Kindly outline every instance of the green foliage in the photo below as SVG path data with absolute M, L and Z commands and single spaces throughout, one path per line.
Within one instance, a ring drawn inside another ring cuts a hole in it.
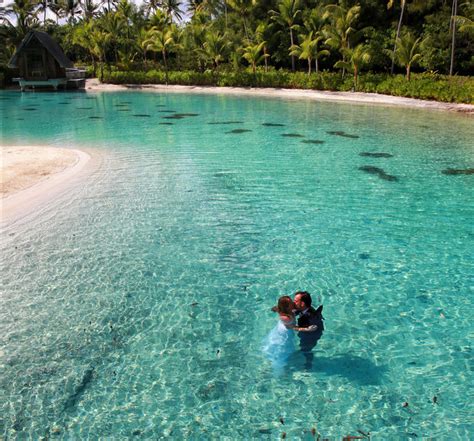
M 217 72 L 208 70 L 202 73 L 193 71 L 175 71 L 169 72 L 168 84 L 228 87 L 290 88 L 338 91 L 350 91 L 353 87 L 353 82 L 351 77 L 342 78 L 340 74 L 329 72 L 323 72 L 309 75 L 303 72 L 290 72 L 286 70 L 275 70 L 266 72 L 261 68 L 257 68 L 255 75 L 251 70 L 224 72 Z M 412 74 L 412 78 L 409 83 L 403 75 L 395 75 L 367 73 L 359 76 L 358 85 L 358 90 L 362 92 L 377 93 L 431 100 L 474 104 L 474 78 L 456 76 L 452 77 L 430 73 L 420 74 Z M 104 81 L 115 84 L 166 84 L 165 72 L 157 70 L 136 72 L 113 71 L 104 73 Z
M 399 77 L 390 78 L 384 74 L 390 69 L 396 41 L 399 72 L 405 69 L 408 75 L 412 67 L 438 73 L 449 73 L 453 53 L 455 74 L 474 74 L 474 32 L 473 25 L 474 1 L 468 0 L 459 1 L 456 17 L 452 17 L 451 1 L 441 0 L 211 0 L 195 0 L 185 3 L 180 0 L 145 0 L 140 7 L 130 0 L 58 0 L 53 2 L 44 0 L 12 0 L 0 8 L 0 66 L 8 82 L 11 72 L 6 69 L 6 63 L 26 32 L 32 28 L 48 32 L 57 40 L 74 62 L 84 62 L 92 66 L 96 74 L 117 81 L 129 81 L 133 75 L 138 83 L 159 82 L 170 72 L 169 82 L 175 84 L 243 85 L 247 86 L 317 88 L 327 90 L 351 90 L 357 82 L 361 67 L 364 72 L 357 89 L 378 92 L 378 88 L 403 96 L 436 97 L 445 100 L 466 100 L 469 95 L 458 90 L 458 79 L 415 75 L 413 84 L 403 83 Z M 188 9 L 185 22 L 179 19 L 186 4 Z M 344 78 L 346 70 L 354 73 L 354 78 Z M 342 69 L 342 76 L 334 71 L 337 67 Z

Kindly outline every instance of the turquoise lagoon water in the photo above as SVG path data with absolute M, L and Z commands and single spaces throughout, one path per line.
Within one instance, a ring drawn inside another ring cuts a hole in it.
M 0 311 L 0 434 L 5 438 L 96 438 L 279 439 L 284 431 L 289 439 L 312 439 L 312 429 L 330 439 L 370 432 L 374 439 L 414 438 L 467 439 L 474 433 L 472 376 L 473 206 L 473 176 L 442 174 L 447 168 L 473 168 L 472 119 L 452 114 L 416 110 L 278 99 L 133 92 L 91 94 L 2 92 L 0 99 L 3 144 L 44 144 L 94 149 L 102 158 L 102 165 L 70 190 L 28 218 L 4 227 L 1 246 L 2 304 Z M 280 295 L 292 293 L 303 288 L 324 304 L 326 330 L 315 349 L 312 368 L 306 366 L 301 352 L 294 353 L 282 375 L 276 375 L 261 350 L 262 341 L 277 321 L 270 309 Z M 360 156 L 364 153 L 389 153 L 391 157 Z

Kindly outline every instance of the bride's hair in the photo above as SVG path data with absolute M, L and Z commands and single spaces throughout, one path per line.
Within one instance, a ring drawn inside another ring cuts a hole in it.
M 281 296 L 278 301 L 278 305 L 271 309 L 275 312 L 291 315 L 293 314 L 293 306 L 294 308 L 293 300 L 288 296 Z

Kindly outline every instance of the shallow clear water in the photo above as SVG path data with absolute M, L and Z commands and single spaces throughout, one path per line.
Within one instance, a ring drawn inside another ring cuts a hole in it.
M 312 439 L 311 429 L 332 438 L 369 431 L 375 439 L 422 437 L 465 440 L 473 433 L 472 334 L 474 175 L 444 175 L 441 170 L 473 168 L 472 119 L 452 114 L 403 109 L 273 99 L 130 92 L 93 94 L 2 92 L 0 96 L 2 144 L 44 144 L 94 149 L 103 153 L 103 164 L 85 181 L 26 220 L 7 226 L 2 232 L 1 254 L 0 363 L 0 432 L 5 438 L 53 436 L 68 438 L 98 437 L 276 439 L 284 432 L 292 439 Z M 280 295 L 307 289 L 325 307 L 326 330 L 315 349 L 312 369 L 308 369 L 300 352 L 294 353 L 282 375 L 276 376 L 261 350 L 262 341 L 277 321 L 270 309 Z M 169 120 L 167 110 L 198 115 Z M 363 152 L 391 153 L 393 157 L 359 156 Z M 365 165 L 379 168 L 373 174 L 359 169 Z M 240 128 L 249 132 L 227 133 Z

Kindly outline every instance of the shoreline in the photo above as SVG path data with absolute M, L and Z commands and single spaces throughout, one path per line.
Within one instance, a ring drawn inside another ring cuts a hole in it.
M 355 92 L 341 92 L 293 89 L 227 87 L 173 85 L 158 85 L 154 84 L 146 85 L 131 84 L 127 85 L 120 85 L 101 83 L 96 78 L 86 80 L 86 91 L 98 92 L 129 91 L 149 91 L 179 93 L 216 94 L 254 96 L 293 99 L 309 99 L 313 100 L 348 103 L 417 108 L 432 110 L 455 112 L 474 117 L 474 105 L 469 104 L 449 103 L 408 98 L 389 95 Z
M 91 154 L 83 150 L 59 148 L 47 146 L 30 146 L 0 145 L 2 156 L 1 168 L 2 180 L 2 192 L 0 202 L 0 218 L 3 225 L 29 214 L 37 208 L 41 208 L 44 204 L 56 198 L 60 193 L 64 192 L 72 182 L 72 178 L 79 174 L 91 160 Z M 38 160 L 31 166 L 31 162 L 39 153 L 48 156 L 42 160 Z M 4 180 L 7 175 L 8 181 Z

